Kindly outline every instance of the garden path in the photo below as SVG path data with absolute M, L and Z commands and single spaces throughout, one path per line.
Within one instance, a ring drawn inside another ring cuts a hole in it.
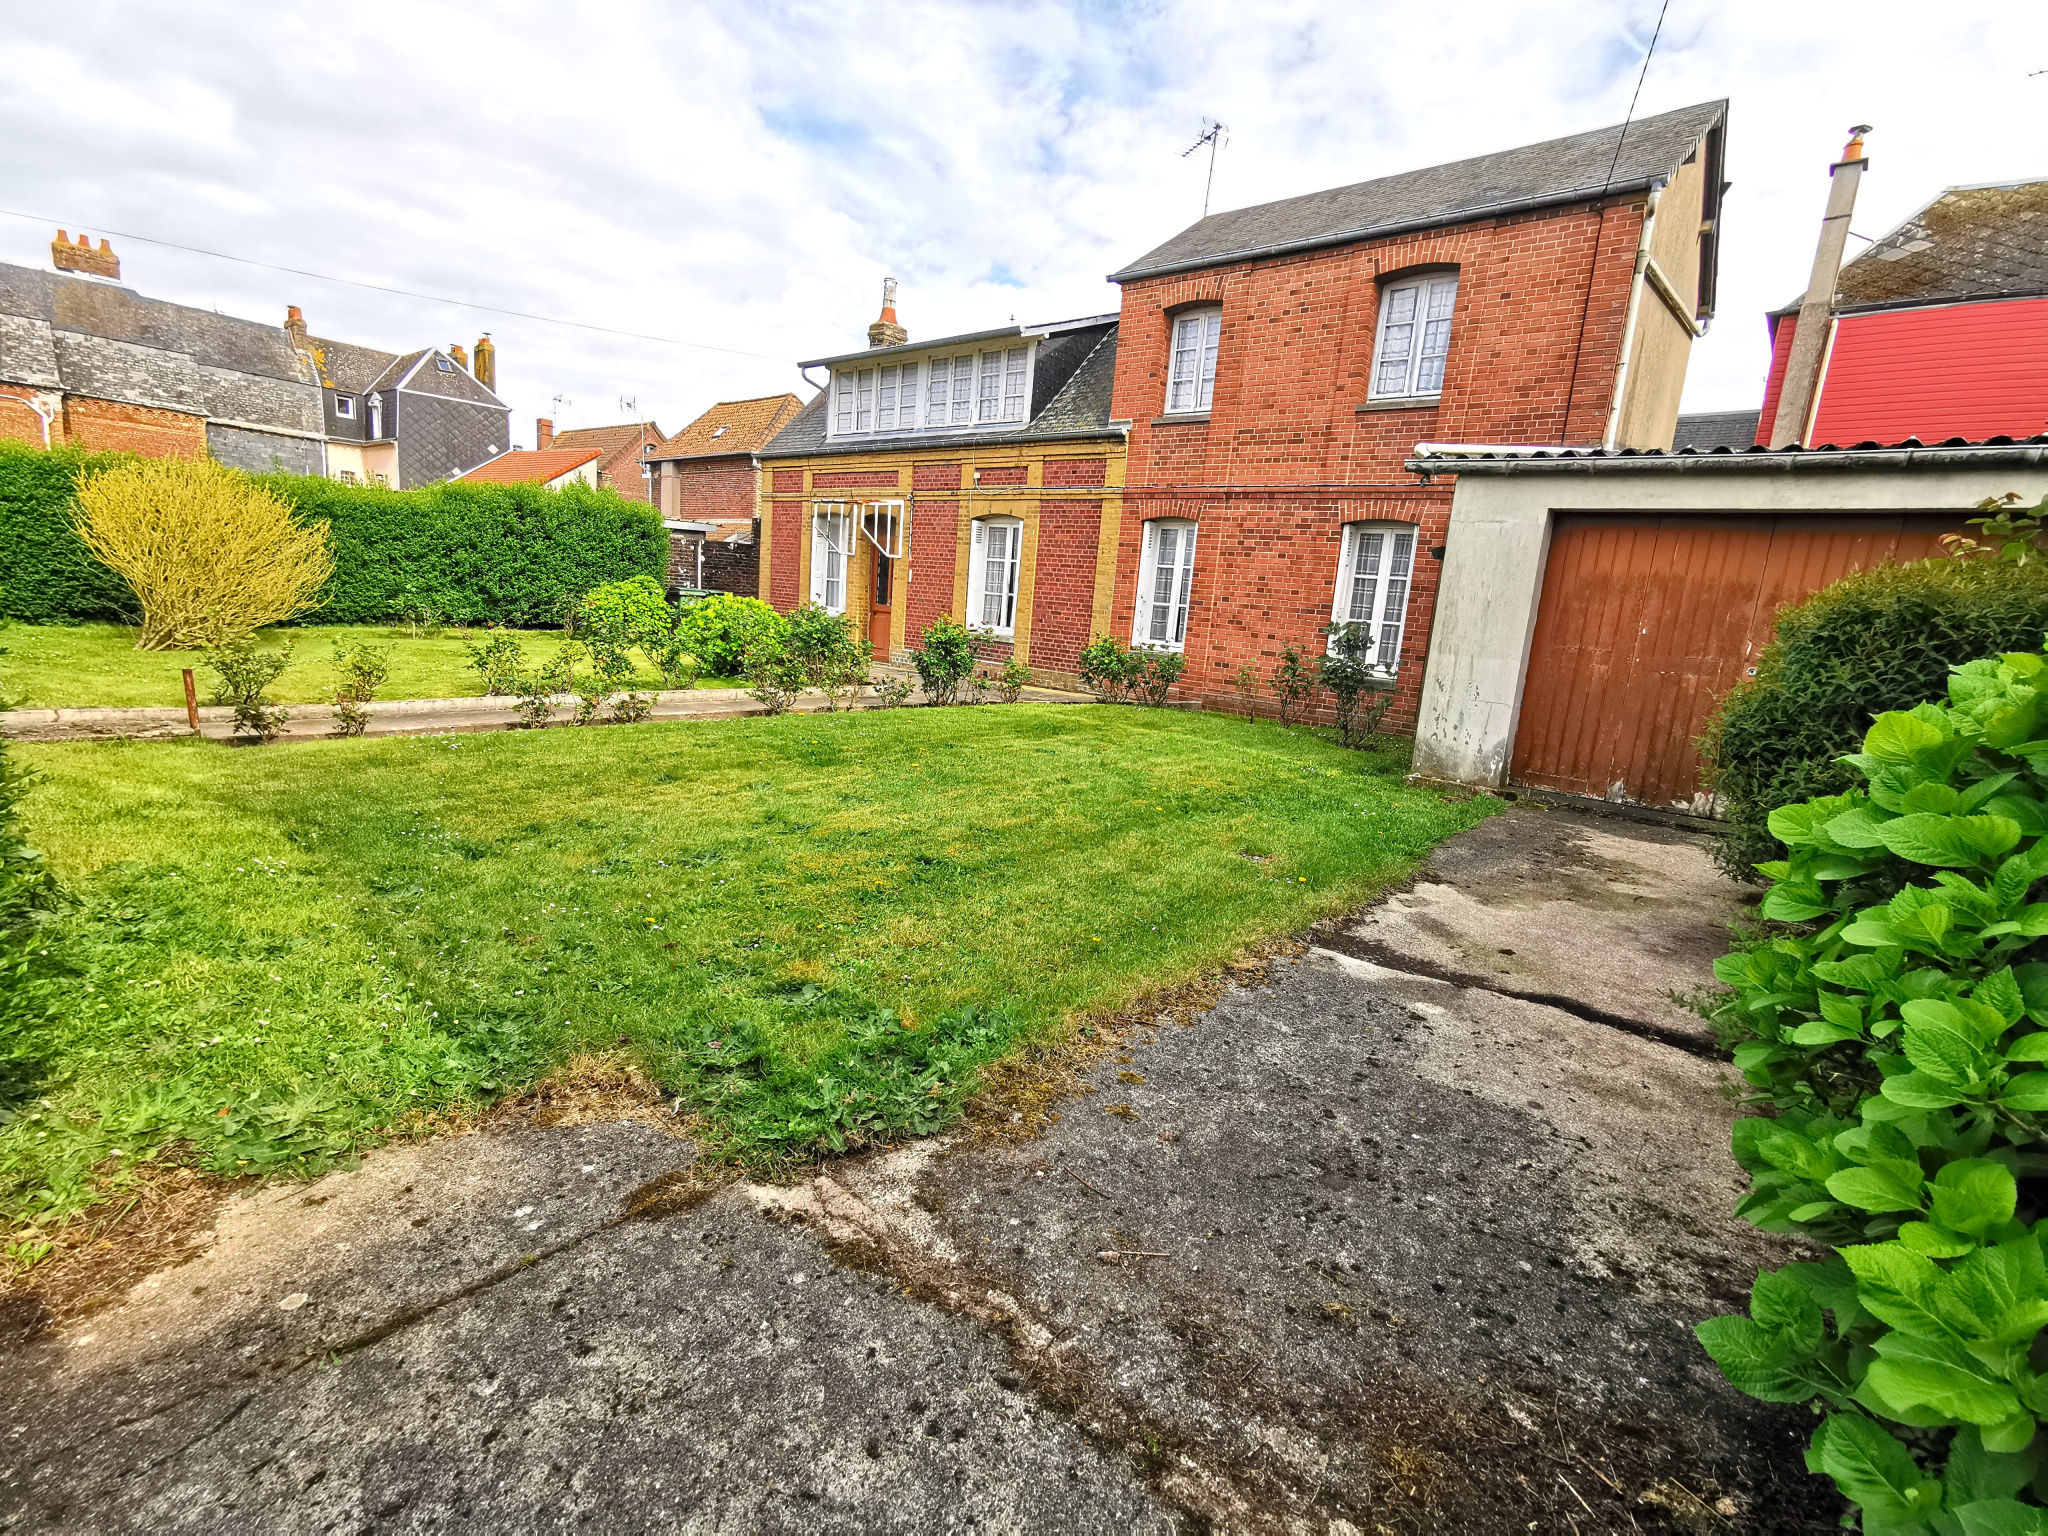
M 183 1264 L 158 1270 L 101 1312 L 23 1328 L 0 1376 L 0 1529 L 599 1528 L 796 1531 L 1564 1531 L 1828 1530 L 1837 1508 L 1800 1466 L 1801 1414 L 1762 1407 L 1730 1390 L 1690 1338 L 1694 1320 L 1735 1305 L 1780 1246 L 1727 1215 L 1742 1186 L 1726 1150 L 1725 1072 L 1658 1011 L 1662 992 L 1702 981 L 1696 927 L 1735 902 L 1690 837 L 1557 811 L 1515 810 L 1447 845 L 1406 896 L 1312 934 L 1293 953 L 1238 971 L 1214 1005 L 1128 1021 L 1036 1135 L 1033 1097 L 955 1137 L 847 1160 L 783 1187 L 702 1177 L 659 1109 L 391 1148 L 311 1186 L 274 1183 L 218 1206 Z M 1508 995 L 1473 958 L 1491 945 L 1531 967 L 1504 980 L 1551 1000 Z M 1588 915 L 1580 970 L 1557 964 L 1573 909 Z M 1638 903 L 1648 870 L 1692 892 L 1684 901 Z

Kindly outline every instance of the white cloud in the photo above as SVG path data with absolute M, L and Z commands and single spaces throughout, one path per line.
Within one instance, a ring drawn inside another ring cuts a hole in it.
M 1206 112 L 1231 125 L 1216 168 L 1215 207 L 1238 206 L 1610 123 L 1625 111 L 1657 9 L 1653 0 L 1544 5 L 1072 0 L 1068 3 L 450 5 L 383 0 L 347 7 L 193 1 L 177 8 L 131 4 L 12 11 L 0 136 L 11 148 L 7 204 L 86 231 L 121 229 L 312 271 L 765 354 L 753 359 L 585 333 L 120 241 L 127 277 L 144 292 L 268 319 L 299 302 L 317 333 L 399 349 L 493 334 L 522 439 L 561 393 L 565 425 L 619 419 L 622 395 L 672 430 L 718 399 L 800 386 L 792 360 L 859 345 L 885 272 L 901 277 L 904 323 L 923 336 L 1115 309 L 1105 272 L 1161 242 L 1199 214 L 1205 157 L 1181 157 Z M 1875 236 L 1946 185 L 2048 172 L 2035 129 L 2048 99 L 2048 28 L 2039 9 L 1962 3 L 1944 7 L 1673 0 L 1638 110 L 1645 114 L 1723 95 L 1732 99 L 1721 318 L 1694 354 L 1688 408 L 1755 405 L 1764 364 L 1761 313 L 1802 288 L 1832 159 L 1852 121 L 1877 123 L 1856 228 Z M 42 264 L 48 228 L 0 219 L 0 259 Z

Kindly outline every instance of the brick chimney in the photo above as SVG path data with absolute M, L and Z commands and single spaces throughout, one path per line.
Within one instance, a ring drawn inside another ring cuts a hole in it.
M 489 333 L 483 333 L 475 343 L 473 377 L 487 389 L 495 391 L 495 348 Z
M 449 354 L 458 367 L 467 372 L 469 366 L 469 359 L 462 345 L 450 343 Z
M 288 306 L 284 327 L 295 350 L 303 351 L 307 349 L 308 332 L 300 306 Z
M 1800 308 L 1774 422 L 1768 426 L 1767 446 L 1774 449 L 1804 443 L 1831 331 L 1837 287 L 1858 187 L 1868 163 L 1863 138 L 1870 125 L 1857 125 L 1839 161 L 1830 166 L 1832 182 L 1809 284 Z
M 71 242 L 65 230 L 59 229 L 51 247 L 53 265 L 59 271 L 80 273 L 115 280 L 120 278 L 120 265 L 107 240 L 103 238 L 97 251 L 93 249 L 90 238 L 82 233 L 75 243 Z
M 549 418 L 537 418 L 536 423 L 535 444 L 536 450 L 546 450 L 551 446 L 554 436 L 554 424 Z
M 884 278 L 882 306 L 879 317 L 867 330 L 870 348 L 877 348 L 901 345 L 909 341 L 907 330 L 898 323 L 895 307 L 897 280 L 893 277 Z

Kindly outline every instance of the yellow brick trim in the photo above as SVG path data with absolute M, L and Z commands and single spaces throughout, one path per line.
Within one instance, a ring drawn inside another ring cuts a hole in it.
M 1123 497 L 1113 493 L 1125 483 L 1126 457 L 1119 452 L 1105 463 L 1105 482 L 1098 539 L 1098 554 L 1094 589 L 1090 639 L 1099 634 L 1113 634 L 1114 603 L 1122 520 Z

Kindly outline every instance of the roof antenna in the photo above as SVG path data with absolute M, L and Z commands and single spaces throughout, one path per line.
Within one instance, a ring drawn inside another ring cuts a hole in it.
M 619 396 L 619 405 L 621 410 L 627 417 L 632 418 L 637 409 L 637 396 L 623 396 Z
M 1202 131 L 1196 140 L 1182 154 L 1181 158 L 1186 158 L 1207 143 L 1211 151 L 1205 187 L 1203 218 L 1208 218 L 1217 149 L 1227 137 L 1227 125 L 1204 115 Z

